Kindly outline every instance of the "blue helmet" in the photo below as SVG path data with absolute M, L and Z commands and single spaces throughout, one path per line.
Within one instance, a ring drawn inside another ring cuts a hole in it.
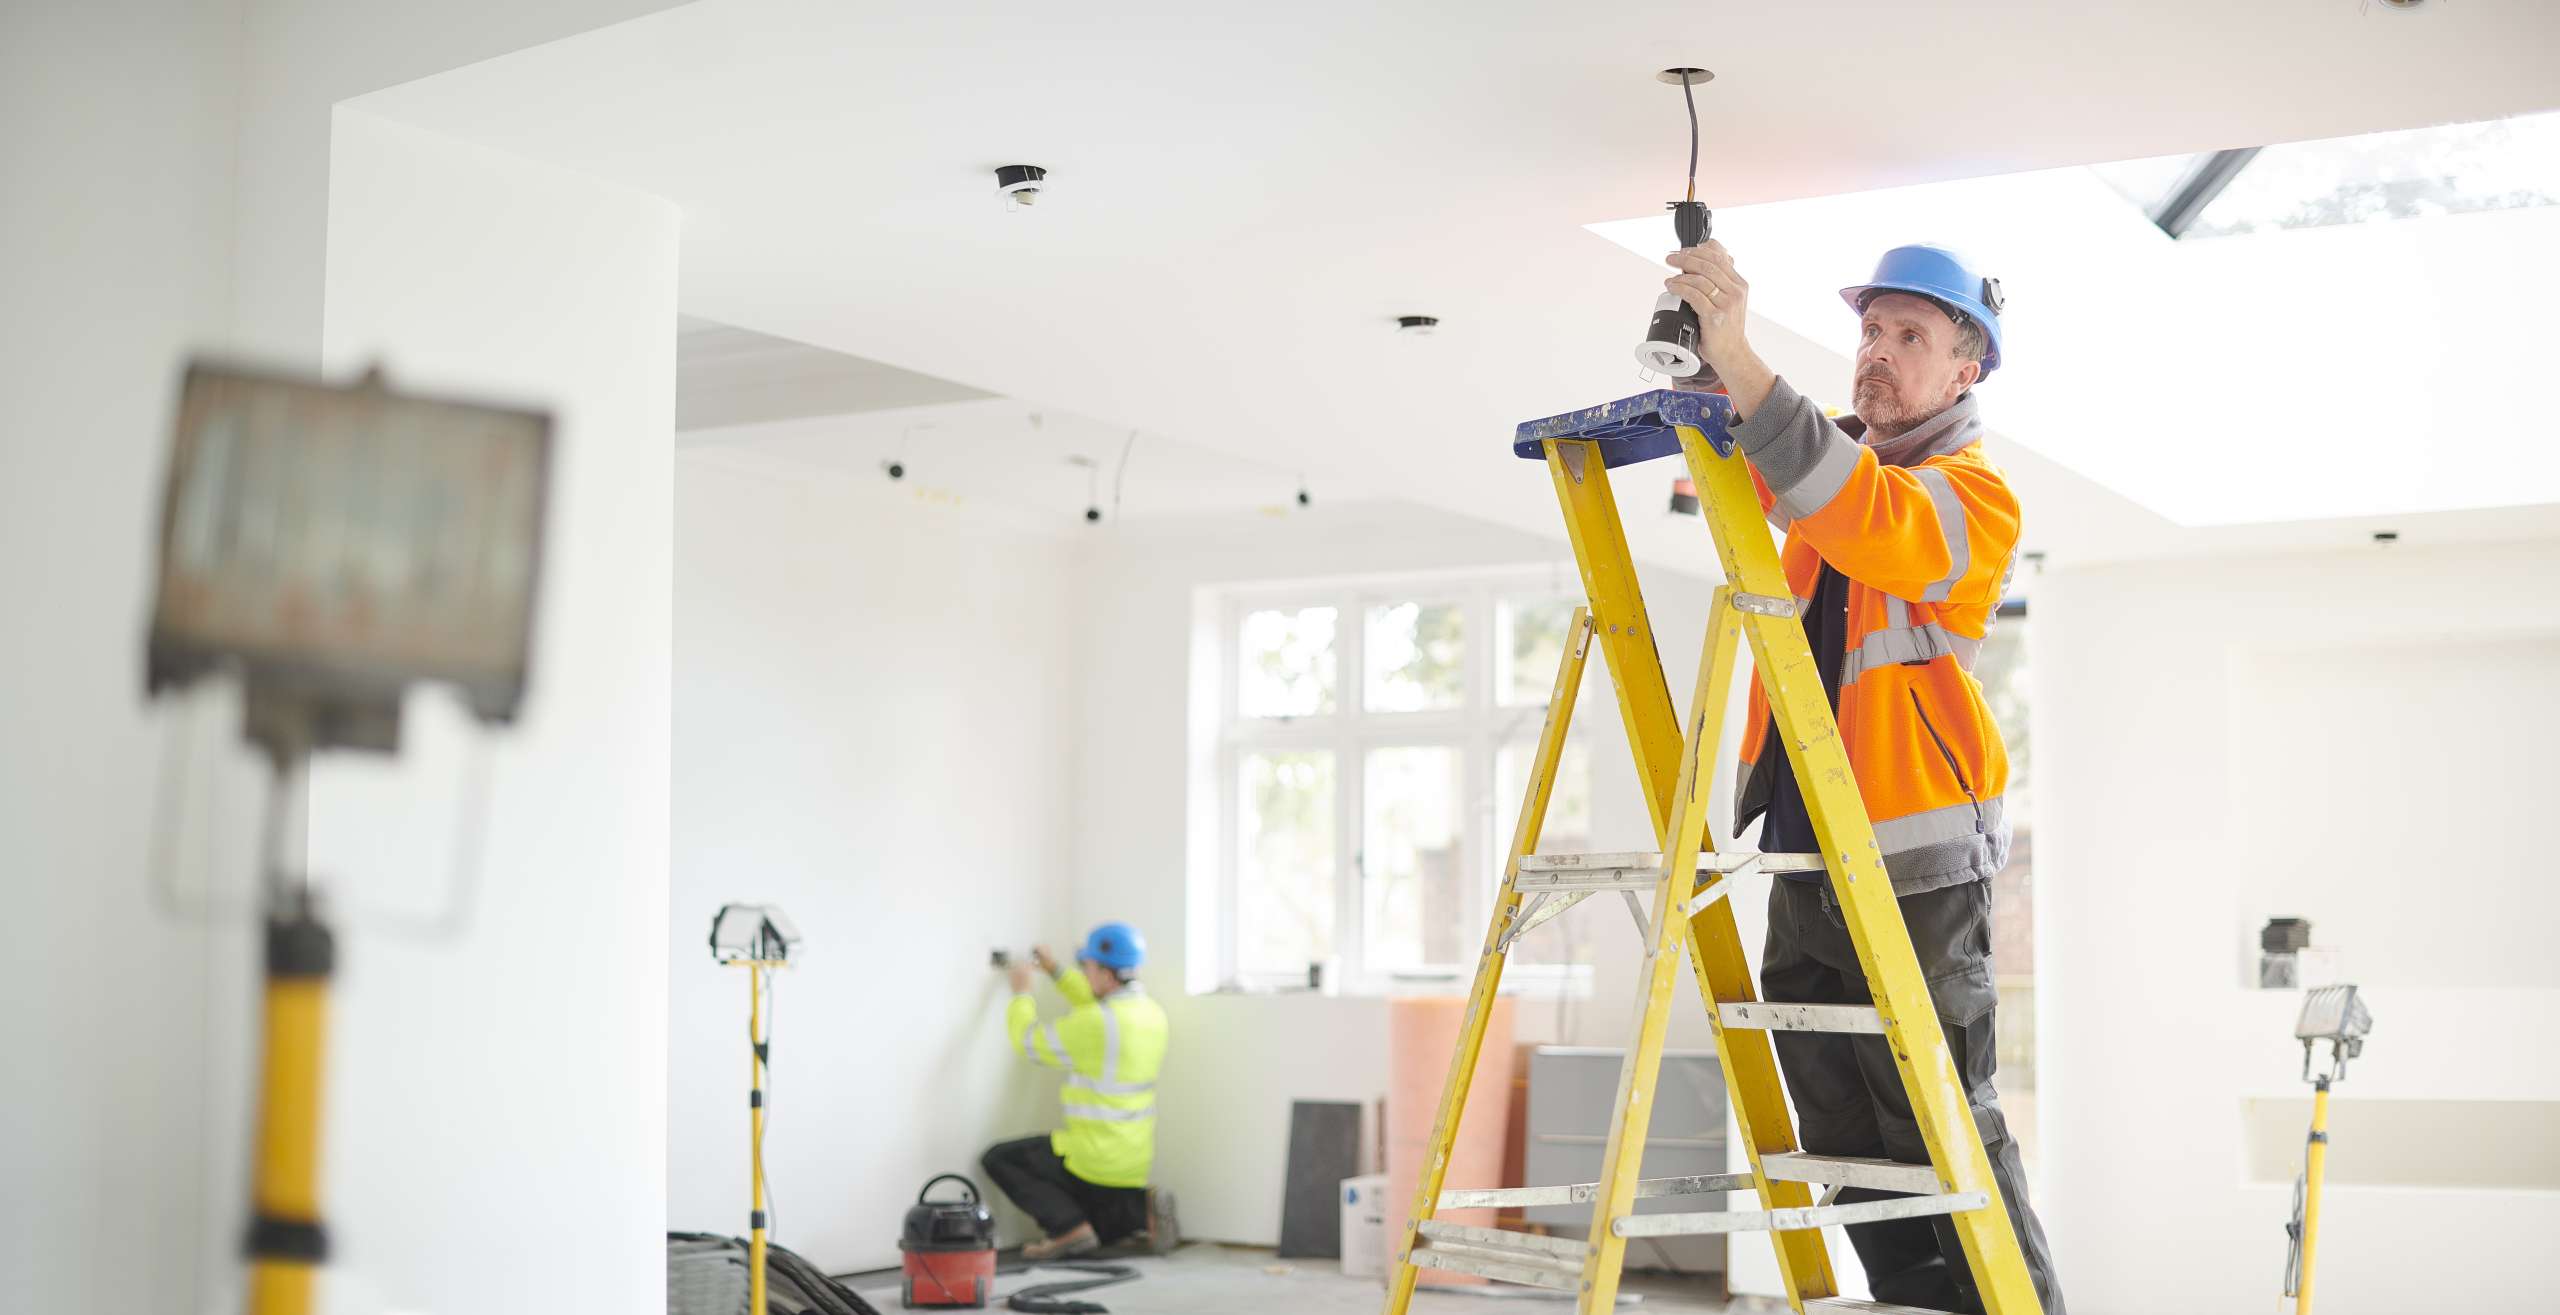
M 1139 967 L 1145 959 L 1146 949 L 1143 936 L 1130 924 L 1114 921 L 1097 925 L 1077 953 L 1078 960 L 1092 961 L 1115 970 L 1125 972 Z
M 1984 377 L 1999 367 L 2002 351 L 2000 315 L 2005 303 L 1999 280 L 1980 276 L 1962 257 L 1946 248 L 1925 243 L 1895 247 L 1882 255 L 1870 282 L 1842 289 L 1841 294 L 1853 311 L 1863 314 L 1866 302 L 1879 292 L 1901 292 L 1927 297 L 1952 314 L 1965 316 L 1983 327 L 1988 343 L 1981 364 Z

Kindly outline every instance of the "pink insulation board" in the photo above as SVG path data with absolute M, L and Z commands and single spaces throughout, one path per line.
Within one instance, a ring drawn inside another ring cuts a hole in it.
M 1389 1195 L 1386 1256 L 1397 1256 L 1427 1156 L 1434 1122 L 1465 1017 L 1464 997 L 1417 997 L 1389 1001 L 1390 1067 L 1385 1136 Z M 1468 1098 L 1443 1188 L 1508 1186 L 1503 1173 L 1515 1064 L 1513 999 L 1497 996 L 1492 1005 Z M 1493 1227 L 1495 1210 L 1442 1211 L 1437 1217 L 1451 1222 Z M 1422 1282 L 1455 1285 L 1485 1282 L 1471 1276 L 1424 1270 Z

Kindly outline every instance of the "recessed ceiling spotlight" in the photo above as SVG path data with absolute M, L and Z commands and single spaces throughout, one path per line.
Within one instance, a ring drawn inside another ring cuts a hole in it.
M 995 172 L 1000 193 L 1004 199 L 1008 210 L 1032 206 L 1045 186 L 1046 169 L 1039 166 L 1023 164 L 1000 166 Z
M 2399 535 L 2397 531 L 2389 530 L 2378 530 L 2371 533 L 2372 542 L 2379 544 L 2390 544 L 2398 541 Z
M 1438 317 L 1426 315 L 1402 315 L 1397 317 L 1397 329 L 1400 334 L 1411 336 L 1427 336 L 1434 332 L 1439 322 Z
M 2403 10 L 2413 10 L 2420 7 L 2426 0 L 2381 0 L 2388 7 Z

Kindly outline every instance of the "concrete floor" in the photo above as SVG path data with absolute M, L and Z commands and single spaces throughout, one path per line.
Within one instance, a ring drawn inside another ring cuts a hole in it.
M 1107 1305 L 1114 1315 L 1375 1315 L 1383 1300 L 1383 1285 L 1375 1279 L 1345 1278 L 1333 1260 L 1276 1260 L 1269 1250 L 1194 1243 L 1165 1258 L 1146 1256 L 1119 1261 L 1138 1266 L 1141 1278 L 1078 1295 Z M 1714 1295 L 1722 1286 L 1714 1276 L 1692 1278 L 1630 1274 L 1620 1309 L 1666 1315 L 1730 1315 L 1785 1310 L 1784 1304 L 1745 1297 L 1730 1304 Z M 1412 1315 L 1540 1315 L 1570 1311 L 1567 1295 L 1505 1284 L 1472 1291 L 1421 1291 L 1411 1306 Z M 899 1310 L 898 1284 L 894 1275 L 862 1278 L 849 1284 L 886 1313 Z M 997 1301 L 1026 1285 L 1077 1277 L 1064 1271 L 1034 1271 L 998 1277 Z

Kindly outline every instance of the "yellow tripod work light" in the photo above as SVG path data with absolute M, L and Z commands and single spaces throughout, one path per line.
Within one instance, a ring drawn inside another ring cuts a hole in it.
M 243 737 L 263 752 L 272 773 L 261 863 L 265 956 L 262 1056 L 247 1256 L 250 1315 L 306 1315 L 329 1244 L 320 1209 L 324 1044 L 336 942 L 311 875 L 289 857 L 311 756 L 330 749 L 397 754 L 404 692 L 415 683 L 447 685 L 481 723 L 513 722 L 524 701 L 551 457 L 551 420 L 541 413 L 392 392 L 375 373 L 344 386 L 196 362 L 184 376 L 158 524 L 157 583 L 147 643 L 147 691 L 155 697 L 213 676 L 235 679 L 243 690 Z
M 715 917 L 709 939 L 715 962 L 747 969 L 750 982 L 751 1110 L 751 1193 L 748 1315 L 767 1315 L 767 1197 L 763 1153 L 766 1118 L 765 1092 L 770 1036 L 770 972 L 784 966 L 801 939 L 794 926 L 777 906 L 735 903 L 724 906 Z
M 2311 1315 L 2318 1236 L 2320 1195 L 2323 1184 L 2328 1137 L 2327 1119 L 2331 1084 L 2343 1077 L 2347 1062 L 2359 1054 L 2372 1021 L 2353 984 L 2316 988 L 2308 992 L 2295 1031 L 2304 1049 L 2304 1077 L 2315 1084 L 2312 1120 L 2306 1143 L 2305 1168 L 2296 1185 L 2293 1216 L 2287 1226 L 2289 1249 L 2285 1294 L 2296 1299 L 2295 1315 Z M 2325 1040 L 2330 1046 L 2327 1070 L 2314 1073 L 2314 1047 Z

